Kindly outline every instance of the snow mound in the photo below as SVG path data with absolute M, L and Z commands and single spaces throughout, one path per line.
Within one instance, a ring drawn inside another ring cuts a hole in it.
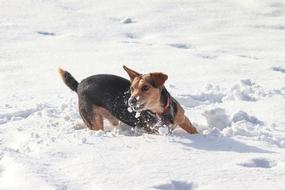
M 240 111 L 236 113 L 232 116 L 231 122 L 233 123 L 242 122 L 248 122 L 254 125 L 263 125 L 264 123 L 254 116 L 247 115 L 249 114 L 244 111 Z
M 266 95 L 263 89 L 258 85 L 257 85 L 250 80 L 251 79 L 240 80 L 240 84 L 237 84 L 232 87 L 225 97 L 225 99 L 232 100 L 252 101 L 257 101 L 257 98 L 258 100 L 260 96 L 264 97 Z
M 226 113 L 224 109 L 220 108 L 214 108 L 216 109 L 206 110 L 203 114 L 203 116 L 205 116 L 209 127 L 212 128 L 216 128 L 221 130 L 229 126 L 230 122 L 229 117 Z
M 216 104 L 223 103 L 230 101 L 256 102 L 274 96 L 282 95 L 280 96 L 285 97 L 285 87 L 277 89 L 266 89 L 249 79 L 244 79 L 235 84 L 230 88 L 223 88 L 218 85 L 208 84 L 205 87 L 202 92 L 194 94 L 183 94 L 178 96 L 177 98 L 180 103 L 186 107 L 191 108 L 206 105 Z
M 272 131 L 274 131 L 274 125 L 269 126 L 269 127 L 265 125 L 263 121 L 260 120 L 256 117 L 250 115 L 244 111 L 239 111 L 231 115 L 227 114 L 225 109 L 221 108 L 216 108 L 207 110 L 202 114 L 206 119 L 208 127 L 201 130 L 204 135 L 213 135 L 229 137 L 241 137 L 252 138 L 256 140 L 259 140 L 267 142 L 271 144 L 274 144 L 282 148 L 285 148 L 284 144 L 285 139 L 274 134 Z
M 177 98 L 180 103 L 184 106 L 191 108 L 203 105 L 206 105 L 218 103 L 222 103 L 222 101 L 225 95 L 225 92 L 217 85 L 208 84 L 202 92 L 197 94 L 185 95 L 187 94 L 181 95 Z

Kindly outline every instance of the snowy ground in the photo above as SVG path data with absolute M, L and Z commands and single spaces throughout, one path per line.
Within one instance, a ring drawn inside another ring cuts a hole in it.
M 234 0 L 230 1 L 192 0 L 165 0 L 145 1 L 123 0 L 119 1 L 85 0 L 58 0 L 10 0 L 0 2 L 0 190 L 19 189 L 23 190 L 46 189 L 66 190 L 109 189 L 285 189 L 285 3 L 281 0 Z M 61 67 L 69 71 L 79 80 L 96 73 L 111 73 L 127 77 L 122 68 L 123 64 L 142 72 L 161 71 L 170 75 L 166 85 L 173 96 L 177 98 L 185 108 L 188 116 L 200 131 L 200 135 L 189 135 L 179 129 L 171 136 L 148 135 L 130 136 L 120 131 L 96 132 L 86 129 L 79 116 L 77 106 L 77 96 L 64 85 L 57 73 L 57 68 Z

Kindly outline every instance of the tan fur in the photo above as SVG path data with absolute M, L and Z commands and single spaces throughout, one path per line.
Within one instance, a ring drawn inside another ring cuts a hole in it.
M 124 65 L 123 64 L 123 69 L 126 71 L 129 76 L 131 81 L 133 81 L 133 79 L 141 75 L 141 74 L 129 68 Z
M 162 87 L 164 83 L 168 78 L 169 77 L 165 74 L 160 72 L 156 72 L 154 73 L 150 73 L 150 77 L 154 80 L 155 85 L 158 87 Z
M 198 132 L 196 128 L 194 127 L 193 126 L 189 119 L 188 118 L 184 113 L 184 109 L 177 103 L 177 111 L 176 115 L 174 119 L 175 124 L 177 124 L 182 128 L 189 133 L 193 134 L 197 134 Z
M 106 119 L 114 126 L 120 125 L 119 124 L 119 120 L 115 117 L 106 109 L 102 107 L 97 106 L 96 110 L 96 114 L 102 115 L 101 116 L 105 119 Z
M 103 117 L 100 115 L 96 115 L 94 119 L 91 124 L 92 124 L 91 129 L 92 130 L 97 130 L 95 131 L 100 130 L 104 130 L 103 125 Z
M 131 96 L 138 97 L 140 97 L 139 100 L 140 103 L 145 105 L 146 108 L 154 112 L 162 112 L 162 107 L 160 104 L 160 92 L 158 88 L 154 88 L 148 81 L 150 81 L 150 74 L 146 74 L 148 75 L 144 75 L 136 77 L 135 77 L 131 85 Z M 146 84 L 149 88 L 149 90 L 145 92 L 142 91 L 142 87 L 145 86 Z
M 95 105 L 93 107 L 94 116 L 95 115 L 91 123 L 93 125 L 88 127 L 92 130 L 104 130 L 103 121 L 103 119 L 107 119 L 113 126 L 115 126 L 119 125 L 119 120 L 112 115 L 108 110 L 102 107 Z
M 58 71 L 62 79 L 63 78 L 64 78 L 65 71 L 63 69 L 59 68 L 58 67 Z

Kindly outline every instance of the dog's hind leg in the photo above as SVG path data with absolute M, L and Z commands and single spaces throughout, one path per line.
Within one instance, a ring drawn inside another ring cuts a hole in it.
M 94 120 L 92 122 L 92 130 L 104 130 L 103 125 L 103 117 L 101 115 L 97 114 L 96 113 Z
M 83 101 L 79 101 L 79 111 L 82 118 L 84 122 L 87 126 L 89 129 L 94 130 L 103 130 L 103 119 L 100 113 L 96 113 L 96 109 L 93 109 L 93 105 L 90 103 Z
M 105 119 L 106 119 L 114 126 L 118 126 L 119 124 L 119 120 L 115 117 L 106 109 L 102 107 L 96 106 L 94 106 L 95 111 L 96 110 L 95 112 L 100 115 Z

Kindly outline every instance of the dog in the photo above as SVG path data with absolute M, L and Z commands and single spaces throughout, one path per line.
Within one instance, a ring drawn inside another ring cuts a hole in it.
M 155 114 L 163 126 L 164 125 L 168 126 L 171 125 L 179 125 L 183 129 L 189 133 L 194 134 L 198 133 L 197 129 L 194 127 L 188 118 L 184 113 L 184 110 L 181 106 L 170 94 L 165 87 L 164 84 L 168 77 L 165 73 L 157 72 L 146 74 L 141 74 L 123 65 L 124 70 L 128 73 L 131 83 L 131 95 L 128 102 L 130 107 L 135 111 L 139 111 L 148 110 Z
M 60 68 L 59 69 L 59 73 L 65 84 L 72 90 L 78 93 L 79 111 L 82 118 L 89 129 L 94 130 L 104 130 L 103 119 L 107 119 L 113 126 L 118 126 L 120 121 L 134 128 L 140 128 L 149 133 L 156 133 L 158 121 L 163 125 L 178 125 L 187 132 L 193 134 L 197 133 L 196 128 L 192 126 L 190 120 L 184 115 L 184 111 L 178 102 L 172 97 L 170 95 L 164 86 L 164 82 L 168 79 L 167 75 L 160 73 L 139 74 L 139 73 L 123 65 L 124 69 L 130 77 L 130 81 L 119 76 L 108 74 L 100 74 L 91 76 L 78 83 L 70 73 Z

